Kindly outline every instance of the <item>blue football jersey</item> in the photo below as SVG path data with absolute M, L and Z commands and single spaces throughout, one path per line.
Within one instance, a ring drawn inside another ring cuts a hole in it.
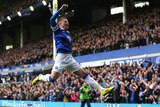
M 54 37 L 56 48 L 57 53 L 71 53 L 72 51 L 72 46 L 71 41 L 72 43 L 71 37 L 69 32 L 64 30 L 59 27 L 58 30 L 54 31 Z
M 69 32 L 59 27 L 57 23 L 55 21 L 59 14 L 60 14 L 61 10 L 60 9 L 55 13 L 53 14 L 50 20 L 50 24 L 52 29 L 54 33 L 54 37 L 56 48 L 57 53 L 72 53 L 72 48 L 71 41 L 72 43 L 71 37 Z

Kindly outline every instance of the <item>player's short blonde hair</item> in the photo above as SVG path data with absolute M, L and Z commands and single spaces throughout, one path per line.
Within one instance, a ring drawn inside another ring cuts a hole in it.
M 68 18 L 65 17 L 62 17 L 58 18 L 57 22 L 59 23 L 61 20 L 66 19 Z

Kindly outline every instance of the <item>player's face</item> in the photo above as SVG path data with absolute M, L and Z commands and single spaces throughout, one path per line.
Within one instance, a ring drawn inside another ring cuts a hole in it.
M 69 29 L 69 24 L 68 19 L 64 18 L 66 19 L 62 19 L 59 23 L 59 26 L 65 30 Z

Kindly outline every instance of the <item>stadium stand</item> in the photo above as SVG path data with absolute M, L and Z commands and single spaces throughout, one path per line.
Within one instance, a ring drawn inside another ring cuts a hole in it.
M 20 66 L 26 64 L 28 64 L 45 61 L 47 62 L 47 61 L 51 60 L 53 52 L 52 54 L 52 38 L 50 41 L 49 38 L 47 38 L 43 39 L 43 40 L 32 43 L 28 43 L 25 47 L 21 49 L 22 48 L 17 48 L 4 52 L 3 51 L 0 57 L 0 68 L 11 68 L 15 66 Z
M 26 0 L 28 1 L 24 0 L 15 0 L 7 1 L 9 0 L 5 1 L 7 0 L 1 0 L 0 3 L 1 4 L 0 11 L 0 16 L 5 16 L 10 14 L 14 11 L 17 10 L 15 11 L 19 11 L 19 10 L 27 7 L 38 2 L 40 0 Z
M 147 11 L 143 13 L 139 13 L 138 15 L 134 16 L 130 16 L 128 20 L 128 23 L 124 25 L 118 20 L 114 20 L 113 22 L 107 23 L 98 24 L 93 27 L 89 27 L 91 28 L 86 30 L 82 29 L 81 29 L 77 31 L 73 31 L 73 55 L 76 56 L 96 53 L 109 51 L 113 50 L 124 49 L 143 46 L 145 45 L 156 44 L 160 42 L 160 9 L 156 8 L 149 12 Z M 23 48 L 21 49 L 19 48 L 7 51 L 1 52 L 4 53 L 0 55 L 0 68 L 6 68 L 6 67 L 10 68 L 14 66 L 19 66 L 25 64 L 29 64 L 43 61 L 47 61 L 51 60 L 52 56 L 52 39 L 50 38 L 46 38 L 46 39 L 32 43 L 32 42 L 28 44 Z M 145 14 L 149 14 L 146 17 Z M 19 53 L 21 54 L 16 54 Z
M 104 87 L 108 87 L 111 85 L 115 85 L 116 87 L 113 93 L 114 94 L 106 95 L 104 102 L 117 103 L 132 103 L 131 101 L 131 97 L 135 98 L 135 103 L 158 103 L 158 99 L 160 92 L 160 88 L 159 84 L 160 78 L 160 62 L 156 69 L 153 69 L 153 63 L 148 61 L 148 66 L 140 65 L 136 63 L 130 66 L 131 65 L 123 64 L 121 65 L 117 63 L 110 65 L 106 65 L 99 67 L 88 67 L 84 69 L 97 80 Z M 3 76 L 1 77 L 1 81 L 4 85 L 0 86 L 0 99 L 21 100 L 42 101 L 51 101 L 55 102 L 60 101 L 79 102 L 79 89 L 83 82 L 82 78 L 77 78 L 76 76 L 67 71 L 65 71 L 65 72 L 56 82 L 52 83 L 47 82 L 45 83 L 41 82 L 37 85 L 33 87 L 31 87 L 30 80 L 36 76 L 35 74 L 29 74 L 31 73 L 24 74 L 20 74 L 14 73 L 7 76 Z M 100 95 L 98 91 L 94 89 L 90 92 L 91 98 L 91 102 L 101 102 Z M 132 91 L 133 92 L 137 92 L 138 93 L 134 95 L 136 96 L 131 96 Z
M 78 55 L 90 54 L 93 53 L 104 52 L 112 50 L 122 49 L 126 48 L 137 47 L 146 45 L 159 43 L 160 37 L 159 38 L 160 32 L 160 9 L 158 8 L 157 8 L 150 11 L 147 11 L 142 13 L 138 13 L 135 15 L 130 15 L 126 24 L 124 26 L 119 20 L 115 20 L 111 22 L 103 22 L 101 26 L 99 25 L 101 24 L 96 25 L 93 29 L 91 29 L 77 33 L 73 34 L 75 35 L 73 46 L 73 52 L 76 56 L 78 51 Z M 146 15 L 147 13 L 147 17 Z

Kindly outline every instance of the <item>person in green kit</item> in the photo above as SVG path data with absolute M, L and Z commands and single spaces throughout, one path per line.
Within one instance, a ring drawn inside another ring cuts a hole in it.
M 89 94 L 91 90 L 91 88 L 85 83 L 87 82 L 84 82 L 82 87 L 80 89 L 80 97 L 81 103 L 81 107 L 84 107 L 85 103 L 87 103 L 87 106 L 90 107 L 91 107 L 90 102 L 90 98 Z

